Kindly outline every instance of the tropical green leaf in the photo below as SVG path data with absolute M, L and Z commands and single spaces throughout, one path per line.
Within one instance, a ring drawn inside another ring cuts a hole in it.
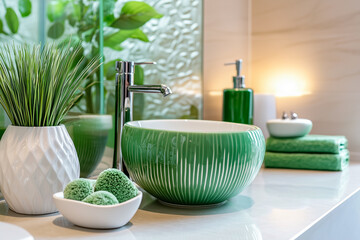
M 47 32 L 48 37 L 53 38 L 51 39 L 56 39 L 60 38 L 63 34 L 65 30 L 64 23 L 62 22 L 55 22 L 53 25 L 52 24 L 48 30 L 48 34 Z
M 118 59 L 114 60 L 108 62 L 103 65 L 104 67 L 104 74 L 107 80 L 114 80 L 116 75 L 116 69 L 115 67 L 116 61 L 121 61 Z
M 97 21 L 99 13 L 99 8 L 97 7 L 91 7 L 86 10 L 88 11 L 84 11 L 83 9 L 83 14 L 84 12 L 82 19 L 85 23 L 86 24 L 92 26 L 94 28 L 98 28 L 98 21 Z
M 193 119 L 197 119 L 199 116 L 199 112 L 197 107 L 193 105 L 191 105 L 190 108 L 190 118 Z
M 115 0 L 103 0 L 103 6 L 104 16 L 110 15 L 111 13 L 112 15 L 114 10 L 115 4 L 116 1 Z
M 0 33 L 3 33 L 3 23 L 1 19 L 0 20 Z
M 94 33 L 94 29 L 90 29 L 82 33 L 82 35 L 81 35 L 83 40 L 87 42 L 90 42 L 92 40 Z
M 65 8 L 68 2 L 69 1 L 59 0 L 52 0 L 54 1 L 49 1 L 47 5 L 47 16 L 50 22 L 54 22 L 55 21 L 60 20 L 64 17 L 65 13 Z
M 105 34 L 104 39 L 104 46 L 109 47 L 116 50 L 120 48 L 120 44 L 131 36 L 132 32 L 132 30 L 121 30 L 108 35 L 109 34 Z
M 191 105 L 190 108 L 190 114 L 186 114 L 180 117 L 180 119 L 198 119 L 199 117 L 199 112 L 197 107 L 193 105 Z
M 71 14 L 67 16 L 67 19 L 70 25 L 73 27 L 76 25 L 77 21 L 72 14 Z
M 138 93 L 133 99 L 133 120 L 141 120 L 143 115 L 145 99 L 145 97 L 143 93 Z M 134 77 L 134 81 L 135 85 L 143 85 L 144 83 L 144 71 L 142 67 L 138 65 L 135 66 Z
M 15 34 L 16 33 L 18 32 L 19 25 L 19 21 L 17 16 L 15 12 L 12 8 L 8 8 L 7 7 L 5 16 L 6 22 L 11 32 Z
M 149 40 L 146 34 L 140 29 L 135 29 L 137 30 L 134 30 L 130 37 L 131 38 L 140 40 L 144 42 L 149 42 Z
M 109 47 L 116 50 L 120 48 L 120 44 L 129 38 L 132 38 L 141 40 L 145 42 L 148 42 L 149 40 L 146 35 L 142 30 L 138 29 L 133 29 L 135 30 L 121 30 L 113 33 L 104 37 L 104 46 Z
M 112 24 L 114 22 L 115 18 L 115 17 L 113 14 L 111 15 L 104 16 L 104 22 L 108 23 L 106 24 L 108 25 Z
M 104 21 L 108 23 L 112 23 L 113 22 L 115 18 L 113 13 L 114 13 L 115 2 L 117 2 L 114 0 L 104 0 L 103 3 L 103 11 Z
M 18 3 L 18 5 L 19 11 L 22 17 L 26 17 L 30 15 L 31 14 L 32 6 L 31 1 L 29 0 L 19 0 Z
M 136 95 L 133 99 L 133 120 L 142 120 L 143 116 L 144 109 L 145 99 L 144 93 L 136 93 Z
M 159 14 L 156 10 L 149 5 L 143 2 L 131 1 L 126 3 L 125 4 L 121 11 L 120 16 L 119 18 L 115 20 L 111 26 L 115 28 L 126 29 L 135 29 L 140 27 L 153 18 L 160 18 L 164 15 Z
M 116 51 L 122 51 L 124 48 L 119 45 L 117 46 L 113 46 L 110 48 Z
M 79 21 L 81 20 L 81 16 L 82 14 L 80 5 L 74 2 L 72 2 L 73 15 L 76 20 Z
M 134 77 L 134 83 L 137 85 L 143 85 L 144 83 L 144 71 L 142 67 L 138 65 L 135 66 Z
M 83 24 L 82 26 L 78 28 L 78 32 L 85 32 L 85 31 L 93 29 L 95 26 L 93 25 L 87 24 Z

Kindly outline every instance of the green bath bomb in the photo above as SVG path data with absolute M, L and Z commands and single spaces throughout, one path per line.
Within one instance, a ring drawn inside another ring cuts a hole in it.
M 74 180 L 67 185 L 64 190 L 64 198 L 69 199 L 81 201 L 88 196 L 94 192 L 94 187 L 93 183 L 89 180 L 81 178 Z
M 84 202 L 92 204 L 101 205 L 112 205 L 117 204 L 119 203 L 115 196 L 111 193 L 106 191 L 97 191 L 86 197 L 83 201 Z
M 107 169 L 100 173 L 100 174 L 95 184 L 95 192 L 98 191 L 107 191 L 113 194 L 117 199 L 119 203 L 121 203 L 133 198 L 138 194 L 138 190 L 137 189 L 130 179 L 121 171 L 116 169 Z

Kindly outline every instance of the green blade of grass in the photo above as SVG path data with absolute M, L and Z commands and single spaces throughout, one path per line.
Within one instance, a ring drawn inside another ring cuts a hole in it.
M 0 57 L 0 103 L 14 126 L 54 126 L 59 125 L 61 121 L 81 95 L 82 90 L 81 86 L 84 80 L 99 67 L 100 57 L 96 57 L 86 64 L 83 58 L 77 63 L 76 57 L 81 49 L 81 43 L 77 45 L 71 44 L 60 49 L 57 49 L 55 44 L 45 45 L 43 49 L 38 45 L 32 45 L 26 44 L 19 45 L 11 44 L 1 44 Z

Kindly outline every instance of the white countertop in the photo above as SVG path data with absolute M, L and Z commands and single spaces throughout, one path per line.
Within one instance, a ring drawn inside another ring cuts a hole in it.
M 218 208 L 197 210 L 188 210 L 171 208 L 161 205 L 149 195 L 145 194 L 140 208 L 130 222 L 122 228 L 111 230 L 100 230 L 88 229 L 75 226 L 69 222 L 59 213 L 48 215 L 34 216 L 20 215 L 9 210 L 4 200 L 0 201 L 0 221 L 14 224 L 25 229 L 37 239 L 130 239 L 231 239 L 291 239 L 335 206 L 357 190 L 360 186 L 360 162 L 353 162 L 347 170 L 340 172 L 275 169 L 262 169 L 254 181 L 247 189 Z

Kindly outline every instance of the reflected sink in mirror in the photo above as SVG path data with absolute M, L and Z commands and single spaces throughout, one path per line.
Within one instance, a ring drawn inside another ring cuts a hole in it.
M 265 149 L 265 141 L 261 130 L 256 126 L 224 122 L 197 120 L 148 120 L 129 122 L 125 124 L 122 135 L 121 144 L 122 155 L 126 166 L 132 179 L 145 190 L 157 198 L 163 203 L 172 206 L 186 205 L 206 207 L 220 204 L 239 193 L 252 182 L 259 170 L 263 161 Z

